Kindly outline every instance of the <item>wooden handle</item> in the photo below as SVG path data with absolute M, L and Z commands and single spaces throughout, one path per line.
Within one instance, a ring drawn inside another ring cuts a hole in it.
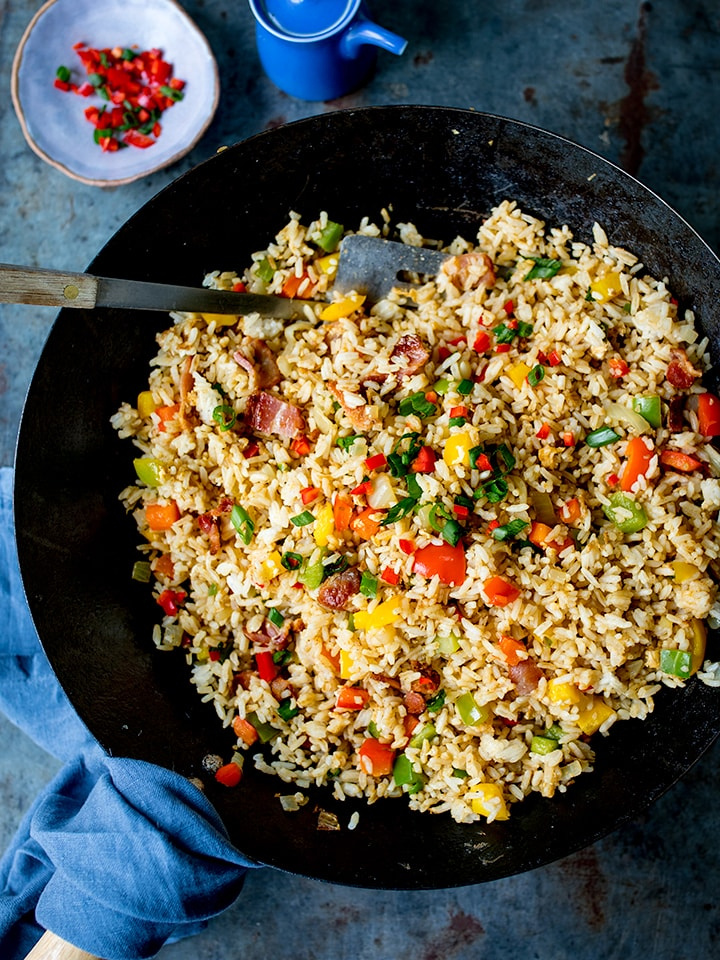
M 49 931 L 47 931 L 24 960 L 100 960 L 93 955 L 75 947 Z
M 95 307 L 97 292 L 97 278 L 85 274 L 67 273 L 43 269 L 4 264 L 0 264 L 0 302 L 67 307 L 90 308 Z

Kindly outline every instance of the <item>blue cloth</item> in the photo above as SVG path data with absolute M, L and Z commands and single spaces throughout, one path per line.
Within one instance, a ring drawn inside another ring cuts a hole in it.
M 12 470 L 0 467 L 0 612 L 6 627 L 0 639 L 0 709 L 34 741 L 64 762 L 63 768 L 34 801 L 0 863 L 0 956 L 5 960 L 22 960 L 46 928 L 85 951 L 110 960 L 141 960 L 154 956 L 164 943 L 200 932 L 210 918 L 226 909 L 239 895 L 247 867 L 254 866 L 233 847 L 215 810 L 197 787 L 178 774 L 141 761 L 107 757 L 77 716 L 58 683 L 40 645 L 26 605 L 19 574 L 12 522 Z

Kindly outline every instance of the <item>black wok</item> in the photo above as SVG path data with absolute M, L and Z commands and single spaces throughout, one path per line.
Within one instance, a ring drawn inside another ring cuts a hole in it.
M 612 242 L 636 251 L 653 275 L 667 277 L 682 305 L 693 307 L 720 360 L 720 262 L 690 227 L 654 194 L 600 157 L 563 139 L 519 122 L 461 110 L 419 107 L 380 107 L 327 114 L 268 131 L 230 148 L 182 176 L 135 214 L 88 266 L 92 274 L 198 285 L 207 270 L 244 268 L 252 251 L 264 247 L 294 209 L 308 219 L 324 209 L 348 227 L 392 204 L 394 220 L 412 220 L 424 235 L 450 240 L 458 233 L 473 236 L 481 217 L 498 201 L 509 197 L 553 225 L 570 224 L 578 238 L 589 241 L 595 220 L 607 229 Z M 145 385 L 156 330 L 166 323 L 162 315 L 110 310 L 60 312 L 41 357 L 27 399 L 17 447 L 15 500 L 21 569 L 33 618 L 51 663 L 81 718 L 109 752 L 153 762 L 189 775 L 201 775 L 201 759 L 207 753 L 229 754 L 231 738 L 189 684 L 183 657 L 154 651 L 149 633 L 159 613 L 147 588 L 130 580 L 138 533 L 116 498 L 133 476 L 131 446 L 118 440 L 108 421 L 122 400 L 134 398 Z M 447 817 L 410 814 L 403 800 L 366 805 L 334 802 L 326 791 L 317 791 L 300 813 L 284 814 L 276 797 L 283 785 L 247 766 L 242 786 L 229 791 L 210 780 L 206 789 L 239 849 L 256 860 L 295 873 L 340 883 L 382 888 L 440 888 L 479 882 L 529 870 L 589 844 L 630 819 L 672 785 L 703 753 L 720 731 L 720 692 L 692 679 L 683 691 L 661 696 L 649 721 L 618 723 L 609 739 L 598 738 L 596 770 L 550 801 L 533 795 L 503 824 L 460 826 Z M 318 806 L 338 814 L 343 829 L 333 833 L 316 830 Z M 355 808 L 361 813 L 358 828 L 350 832 L 346 825 Z

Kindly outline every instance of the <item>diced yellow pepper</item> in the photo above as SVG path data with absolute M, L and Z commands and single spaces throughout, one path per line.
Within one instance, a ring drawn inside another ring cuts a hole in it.
M 699 574 L 699 569 L 693 564 L 681 561 L 673 561 L 671 565 L 673 567 L 674 575 L 674 582 L 680 584 L 690 580 Z
M 314 538 L 317 545 L 321 547 L 327 546 L 330 534 L 334 531 L 334 518 L 333 507 L 330 502 L 326 502 L 317 512 L 313 532 Z
M 155 411 L 156 407 L 152 392 L 148 390 L 138 394 L 137 405 L 138 414 L 142 419 L 146 419 Z
M 473 788 L 473 793 L 477 793 L 481 796 L 474 796 L 471 801 L 472 812 L 488 817 L 495 813 L 494 820 L 509 820 L 509 812 L 503 794 L 501 785 L 497 783 L 483 783 Z
M 591 704 L 578 715 L 578 724 L 581 730 L 587 735 L 593 735 L 614 712 L 601 698 L 592 698 Z
M 593 299 L 597 302 L 606 302 L 621 292 L 621 287 L 620 274 L 617 272 L 610 272 L 590 283 L 590 289 Z
M 387 600 L 380 603 L 371 611 L 363 610 L 359 611 L 354 614 L 354 624 L 356 629 L 366 630 L 384 627 L 396 622 L 401 618 L 398 609 L 401 603 L 401 598 L 397 595 Z
M 261 577 L 264 582 L 271 580 L 278 576 L 283 570 L 280 553 L 277 551 L 272 551 L 261 564 L 260 571 Z
M 337 271 L 339 260 L 339 251 L 320 258 L 314 262 L 314 266 L 316 266 L 320 272 L 331 278 L 334 276 Z
M 327 321 L 331 321 L 346 317 L 350 315 L 361 307 L 366 298 L 364 295 L 354 294 L 330 304 L 320 312 L 320 319 Z
M 218 327 L 234 325 L 238 322 L 238 315 L 230 314 L 202 313 L 202 318 L 209 324 L 213 322 L 216 328 Z
M 549 698 L 554 702 L 563 703 L 571 703 L 575 704 L 580 703 L 582 699 L 582 695 L 576 686 L 571 683 L 552 679 L 548 682 L 547 689 Z
M 527 376 L 531 371 L 531 367 L 521 361 L 507 370 L 506 373 L 510 378 L 518 389 L 521 389 L 524 382 Z
M 450 467 L 458 465 L 470 466 L 470 457 L 469 453 L 474 445 L 472 438 L 467 432 L 460 432 L 449 437 L 445 444 L 443 452 L 443 460 Z
M 354 663 L 350 655 L 347 651 L 340 649 L 340 678 L 347 680 L 352 678 Z
M 705 625 L 703 621 L 697 619 L 693 619 L 692 624 L 692 633 L 690 647 L 691 654 L 692 654 L 690 675 L 694 674 L 702 667 L 705 657 L 707 633 Z

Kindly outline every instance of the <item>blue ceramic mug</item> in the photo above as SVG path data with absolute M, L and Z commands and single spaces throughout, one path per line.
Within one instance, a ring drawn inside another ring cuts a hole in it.
M 378 47 L 398 55 L 404 52 L 408 41 L 370 21 L 364 0 L 248 0 L 256 21 L 256 42 L 261 63 L 269 78 L 286 93 L 303 100 L 320 101 L 334 99 L 350 92 L 361 84 L 373 67 Z

